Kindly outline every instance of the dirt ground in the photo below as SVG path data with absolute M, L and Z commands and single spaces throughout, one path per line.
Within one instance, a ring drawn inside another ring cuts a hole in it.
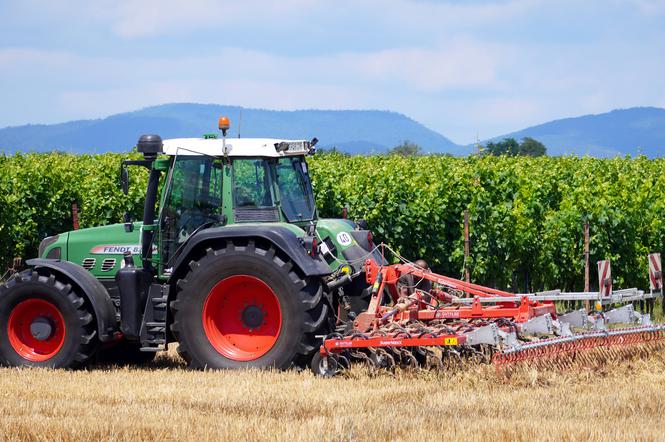
M 508 379 L 497 374 L 492 367 L 484 366 L 457 373 L 408 372 L 375 374 L 359 369 L 333 379 L 316 378 L 308 372 L 231 371 L 223 372 L 196 372 L 187 370 L 172 350 L 144 368 L 99 367 L 84 371 L 28 369 L 0 369 L 0 438 L 5 439 L 56 441 L 63 440 L 288 440 L 460 440 L 662 440 L 665 408 L 665 354 L 659 353 L 647 359 L 618 362 L 602 369 L 560 373 L 525 370 Z

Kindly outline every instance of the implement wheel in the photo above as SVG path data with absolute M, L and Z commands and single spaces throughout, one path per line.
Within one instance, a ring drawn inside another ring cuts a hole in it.
M 318 351 L 313 357 L 310 364 L 310 368 L 315 375 L 326 377 L 331 377 L 337 374 L 339 366 L 337 359 L 331 355 L 322 356 Z
M 85 299 L 77 294 L 69 283 L 58 280 L 56 275 L 48 273 L 42 274 L 30 269 L 18 274 L 0 287 L 0 364 L 10 366 L 38 366 L 58 368 L 67 368 L 78 367 L 88 362 L 98 348 L 93 315 L 89 311 Z
M 177 299 L 170 304 L 174 319 L 171 329 L 179 343 L 178 351 L 192 368 L 216 368 L 273 367 L 283 369 L 295 363 L 308 362 L 318 347 L 316 335 L 328 334 L 332 325 L 330 311 L 320 278 L 301 278 L 292 263 L 279 257 L 274 249 L 260 247 L 252 242 L 243 246 L 229 242 L 225 248 L 208 249 L 204 257 L 190 263 L 190 271 L 178 284 Z

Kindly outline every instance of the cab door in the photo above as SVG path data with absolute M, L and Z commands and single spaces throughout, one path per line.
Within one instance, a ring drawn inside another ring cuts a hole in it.
M 189 237 L 198 229 L 204 225 L 222 223 L 224 219 L 222 202 L 223 174 L 223 165 L 221 159 L 216 157 L 198 156 L 179 156 L 175 158 L 160 217 L 159 247 L 160 255 L 160 273 L 169 273 L 173 256 Z

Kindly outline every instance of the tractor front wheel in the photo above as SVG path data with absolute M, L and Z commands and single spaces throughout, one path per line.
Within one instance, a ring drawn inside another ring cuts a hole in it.
M 8 366 L 30 366 L 60 368 L 73 368 L 86 364 L 94 354 L 98 346 L 94 318 L 88 309 L 85 299 L 75 292 L 71 284 L 58 280 L 57 274 L 40 274 L 32 268 L 16 275 L 0 287 L 0 364 Z
M 249 244 L 240 245 L 230 242 L 224 248 L 207 250 L 205 257 L 190 263 L 190 271 L 178 284 L 177 299 L 170 304 L 175 319 L 171 328 L 179 343 L 178 351 L 192 368 L 241 368 L 248 367 L 285 369 L 295 363 L 307 363 L 318 347 L 317 335 L 329 333 L 331 325 L 331 313 L 320 278 L 301 278 L 291 262 L 277 255 L 275 249 L 268 246 L 260 247 L 250 240 Z

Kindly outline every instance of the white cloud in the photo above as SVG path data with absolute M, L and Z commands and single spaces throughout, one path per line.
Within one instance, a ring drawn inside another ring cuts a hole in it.
M 665 0 L 619 0 L 619 4 L 626 4 L 637 9 L 641 14 L 648 16 L 664 14 L 665 12 Z
M 359 73 L 379 82 L 394 80 L 404 87 L 430 92 L 435 92 L 451 88 L 487 87 L 494 85 L 496 67 L 499 62 L 500 52 L 498 45 L 486 45 L 470 42 L 463 42 L 454 44 L 446 48 L 432 50 L 411 48 L 386 50 L 371 54 L 353 56 L 352 65 L 359 67 Z
M 211 56 L 196 56 L 176 59 L 162 58 L 117 59 L 106 57 L 87 57 L 69 53 L 18 49 L 0 50 L 0 82 L 7 84 L 24 80 L 27 71 L 35 80 L 22 85 L 31 89 L 26 94 L 38 92 L 53 103 L 50 112 L 69 118 L 95 117 L 164 102 L 183 101 L 213 102 L 282 109 L 325 108 L 388 108 L 409 113 L 409 109 L 400 108 L 399 103 L 408 95 L 415 97 L 463 88 L 493 88 L 498 55 L 497 48 L 461 40 L 441 49 L 428 50 L 408 48 L 366 53 L 340 53 L 329 56 L 289 57 L 229 47 Z M 468 54 L 474 55 L 466 60 Z
M 403 0 L 371 0 L 362 3 L 365 7 L 366 13 L 378 20 L 382 20 L 398 25 L 402 25 L 410 29 L 422 29 L 426 27 L 435 27 L 440 28 L 453 27 L 457 28 L 476 27 L 493 23 L 504 23 L 508 20 L 526 13 L 538 7 L 542 2 L 541 0 L 519 0 L 478 2 L 464 1 L 425 1 Z
M 64 67 L 78 58 L 74 55 L 66 52 L 53 51 L 49 51 L 27 48 L 0 48 L 0 69 L 4 75 L 7 71 L 20 70 L 30 66 L 34 67 L 38 65 L 47 66 L 51 68 Z
M 0 50 L 0 84 L 11 85 L 12 93 L 26 97 L 23 104 L 12 109 L 12 118 L 25 105 L 31 116 L 26 121 L 34 122 L 96 117 L 161 103 L 179 101 L 210 102 L 279 109 L 328 108 L 369 108 L 390 109 L 405 113 L 461 143 L 471 142 L 478 132 L 482 139 L 552 119 L 642 104 L 662 104 L 664 96 L 665 81 L 659 73 L 665 68 L 665 60 L 654 58 L 645 61 L 640 53 L 625 59 L 622 67 L 617 67 L 605 53 L 582 47 L 574 54 L 540 45 L 517 48 L 460 39 L 433 49 L 413 48 L 392 49 L 361 53 L 343 52 L 326 56 L 285 56 L 236 48 L 225 48 L 212 55 L 170 58 L 162 57 L 115 58 L 82 56 L 66 52 L 14 49 Z M 621 56 L 627 49 L 615 47 L 616 55 Z M 0 119 L 9 117 L 0 111 Z M 33 106 L 40 102 L 39 111 Z
M 48 17 L 64 21 L 75 20 L 81 22 L 92 20 L 96 26 L 107 28 L 119 36 L 130 39 L 166 35 L 176 35 L 183 32 L 198 31 L 204 29 L 219 29 L 221 39 L 233 38 L 227 31 L 241 28 L 246 30 L 266 28 L 283 32 L 300 32 L 306 39 L 313 28 L 324 28 L 330 32 L 338 32 L 350 26 L 367 27 L 380 26 L 397 32 L 437 33 L 442 30 L 464 29 L 491 24 L 501 24 L 514 17 L 523 15 L 539 6 L 543 0 L 513 0 L 482 2 L 395 0 L 339 0 L 332 2 L 325 0 L 283 0 L 279 1 L 251 0 L 102 0 L 92 2 L 85 0 L 67 0 L 56 2 L 41 0 L 23 0 L 25 11 L 35 11 L 47 12 Z
M 205 27 L 219 28 L 223 32 L 224 27 L 235 25 L 245 26 L 249 27 L 267 22 L 284 23 L 285 19 L 292 18 L 312 6 L 316 2 L 308 0 L 285 0 L 278 2 L 268 2 L 257 0 L 245 0 L 241 1 L 229 0 L 224 1 L 216 0 L 127 0 L 121 2 L 113 1 L 109 2 L 109 8 L 115 7 L 113 20 L 111 25 L 113 30 L 120 35 L 126 37 L 139 37 L 149 35 L 171 34 L 193 29 Z

